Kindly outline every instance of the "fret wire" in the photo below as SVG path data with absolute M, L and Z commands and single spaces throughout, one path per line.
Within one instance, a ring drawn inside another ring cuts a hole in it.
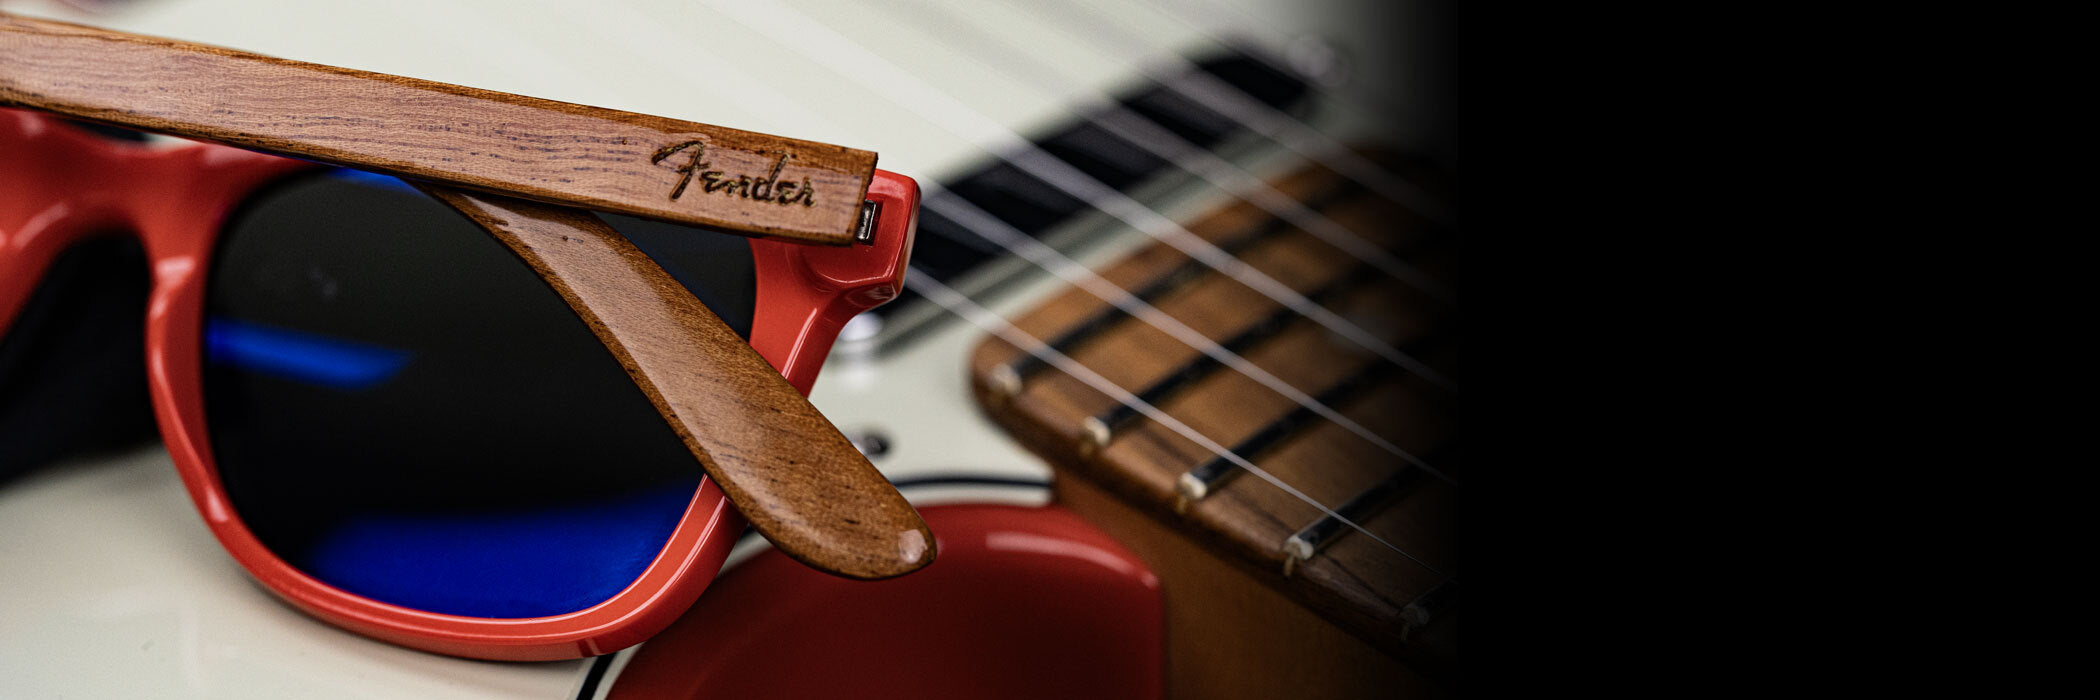
M 1030 146 L 1010 156 L 1010 161 L 1029 169 L 1039 178 L 1048 173 L 1066 184 L 1056 185 L 1088 201 L 1098 208 L 1192 257 L 1278 303 L 1285 305 L 1343 337 L 1420 376 L 1434 384 L 1456 390 L 1455 382 L 1414 357 L 1403 352 L 1329 310 L 1312 303 L 1304 295 L 1239 259 L 1229 255 L 1162 215 L 1078 171 L 1049 153 Z
M 1114 326 L 1116 322 L 1129 317 L 1120 307 L 1112 305 L 1102 308 L 1060 334 L 1050 345 L 1062 352 L 1071 350 L 1080 343 Z M 1131 294 L 1148 304 L 1198 278 L 1204 267 L 1199 261 L 1185 259 L 1171 271 L 1154 279 Z M 1258 222 L 1241 230 L 1217 245 L 1223 250 L 1235 255 L 1272 235 L 1286 230 L 1287 222 L 1277 218 L 1263 218 Z M 1317 206 L 1325 207 L 1361 189 L 1356 183 L 1344 181 L 1323 189 L 1307 199 Z M 1018 379 L 1026 380 L 1044 366 L 1035 356 L 1025 356 L 1021 362 L 1012 365 Z
M 1015 335 L 1032 342 L 1039 347 L 1040 343 L 985 309 L 936 281 L 922 271 L 911 269 L 906 281 L 923 295 L 981 328 L 999 335 L 1011 342 L 1015 341 Z M 848 131 L 824 115 L 792 101 L 783 94 L 759 81 L 751 80 L 739 73 L 731 71 L 711 79 L 735 79 L 742 83 L 742 89 L 737 90 L 740 99 L 753 100 L 763 97 L 770 98 L 769 109 L 801 114 L 831 128 L 826 130 L 833 133 L 844 133 Z M 1308 496 L 1250 463 L 1245 464 L 1246 471 L 1256 474 L 1281 490 L 1325 513 L 1335 513 Z M 1059 362 L 1054 362 L 1059 368 L 1101 390 L 1103 384 L 1115 391 L 1103 391 L 1113 396 L 1121 390 L 1111 383 L 1079 366 L 1079 372 L 1073 372 L 1074 361 L 1060 355 Z M 1445 577 L 1446 582 L 1455 580 L 1367 530 L 1350 519 L 1339 520 L 1343 525 L 1363 533 L 1381 545 L 1393 550 L 1431 571 Z M 1167 419 L 1161 423 L 1215 453 L 1219 448 L 1217 444 L 1168 416 L 1158 414 Z M 1004 324 L 1011 333 L 1002 333 L 984 320 L 988 315 L 995 324 Z M 955 306 L 957 300 L 973 308 L 975 313 L 966 313 Z M 946 295 L 937 297 L 937 293 L 928 293 L 927 286 L 936 286 Z M 577 13 L 576 17 L 590 16 L 596 19 L 605 16 L 588 13 Z M 1430 592 L 1442 591 L 1445 584 L 1441 584 Z M 602 25 L 594 27 L 604 33 L 608 33 Z M 1424 599 L 1428 594 L 1416 597 L 1416 601 Z M 1023 347 L 1024 343 L 1016 342 L 1016 347 Z M 1091 380 L 1081 375 L 1092 375 Z M 655 26 L 645 22 L 643 26 Z M 1031 352 L 1032 357 L 1040 353 Z
M 906 285 L 922 296 L 984 331 L 997 335 L 1024 352 L 1043 355 L 1051 365 L 1119 402 L 1136 402 L 1136 397 L 1068 356 L 1059 353 L 1017 326 L 915 268 L 909 268 L 905 278 Z M 1232 462 L 1246 471 L 1325 514 L 1336 517 L 1340 522 L 1431 572 L 1448 580 L 1450 576 L 1314 499 L 1243 457 L 1226 450 L 1223 446 L 1154 406 L 1139 404 L 1141 410 L 1150 418 L 1201 447 Z
M 906 276 L 906 285 L 957 316 L 1026 350 L 1032 357 L 1054 358 L 1051 364 L 1121 402 L 1128 402 L 1132 397 L 1125 391 L 1058 352 L 1043 347 L 1041 342 L 920 270 L 911 267 Z M 748 98 L 764 96 L 770 108 L 802 114 L 828 126 L 838 126 L 830 118 L 788 97 L 777 89 L 758 81 L 745 81 L 743 94 Z M 1221 451 L 1220 445 L 1153 407 L 1147 406 L 1144 411 L 1162 425 L 1216 454 Z M 1337 515 L 1332 510 L 1245 459 L 1239 459 L 1240 466 L 1282 491 L 1326 514 Z M 1452 578 L 1347 518 L 1340 518 L 1343 524 L 1448 580 Z M 1456 481 L 1423 463 L 1424 472 L 1440 475 L 1455 486 Z
M 1128 293 L 1068 258 L 1029 237 L 957 196 L 948 193 L 948 197 L 978 214 L 979 225 L 971 226 L 949 211 L 942 211 L 942 193 L 937 184 L 928 183 L 921 205 L 945 214 L 979 237 L 1011 251 L 1019 252 L 1043 269 L 1056 273 L 1055 265 L 1047 260 L 1061 260 L 1068 271 L 1063 277 L 1077 285 L 1078 281 L 1070 278 L 1072 268 L 1115 291 L 1106 296 L 1098 289 L 1089 289 L 1104 300 L 1117 301 L 1111 297 L 1127 297 Z M 1351 432 L 1456 486 L 1458 482 L 1443 472 L 1347 417 L 1321 405 L 1317 410 Z M 761 81 L 745 80 L 745 96 L 775 110 L 805 113 L 804 117 L 830 127 L 838 126 L 827 117 L 794 101 Z M 1305 406 L 1312 398 L 1235 355 L 1234 368 Z M 1161 327 L 1156 319 L 1164 319 L 1184 333 L 1161 328 L 1215 358 L 1216 343 L 1152 308 L 1152 326 Z M 1345 196 L 1349 188 L 1337 187 L 1330 190 L 1336 198 Z M 1115 306 L 1128 313 L 1132 307 L 1126 302 Z
M 785 46 L 799 46 L 833 71 L 879 89 L 875 92 L 968 140 L 989 155 L 1011 163 L 1040 180 L 1079 199 L 1142 232 L 1181 251 L 1279 303 L 1286 304 L 1338 334 L 1437 385 L 1455 389 L 1455 383 L 1446 376 L 1327 309 L 1311 304 L 1303 295 L 1223 251 L 1164 216 L 1050 154 L 997 121 L 937 89 L 921 77 L 904 70 L 800 10 L 789 6 L 707 0 L 709 8 Z M 1002 151 L 988 145 L 995 142 L 1013 145 Z
M 922 197 L 922 207 L 935 211 L 968 229 L 1014 251 L 1049 272 L 1111 304 L 1138 319 L 1217 360 L 1298 404 L 1301 410 L 1312 411 L 1386 451 L 1456 486 L 1458 482 L 1427 462 L 1242 357 L 1225 350 L 1213 340 L 1154 307 L 1131 296 L 1129 292 L 1046 245 L 1032 239 L 985 211 L 945 190 L 931 189 Z
M 1258 455 L 1297 433 L 1300 428 L 1317 416 L 1308 406 L 1301 406 L 1232 446 L 1228 452 L 1238 455 Z M 1221 485 L 1237 474 L 1238 462 L 1215 456 L 1177 478 L 1177 491 L 1180 497 L 1190 502 L 1205 499 L 1214 487 Z M 1380 363 L 1372 363 L 1326 389 L 1315 400 L 1319 405 L 1326 406 L 1346 402 L 1368 389 L 1387 374 L 1390 368 Z M 1137 397 L 1136 403 L 1143 403 L 1143 397 Z
M 1360 181 L 1390 200 L 1404 205 L 1443 225 L 1456 225 L 1455 214 L 1417 186 L 1352 151 L 1301 120 L 1261 102 L 1240 89 L 1208 75 L 1185 58 L 1169 53 L 1155 58 L 1179 70 L 1189 71 L 1186 81 L 1172 80 L 1163 69 L 1141 60 L 1133 64 L 1142 74 L 1189 98 L 1213 108 L 1288 149 Z M 1079 38 L 1098 47 L 1110 48 L 1111 35 L 1126 46 L 1145 44 L 1125 29 L 1061 2 L 1021 3 L 1040 15 L 1057 17 L 1069 26 L 1065 29 L 1052 29 L 1072 38 Z
M 1138 393 L 1139 398 L 1147 403 L 1158 404 L 1176 392 L 1211 374 L 1223 365 L 1216 357 L 1206 354 L 1179 369 L 1174 373 L 1155 382 Z M 1297 318 L 1289 309 L 1279 307 L 1270 315 L 1243 329 L 1219 345 L 1226 353 L 1243 356 L 1252 346 L 1279 333 Z M 1351 270 L 1309 296 L 1317 302 L 1325 303 L 1345 291 L 1367 281 L 1373 268 L 1365 265 L 1355 265 Z M 1111 434 L 1136 415 L 1135 410 L 1120 404 L 1095 419 L 1105 431 Z
M 1060 94 L 1070 93 L 1078 103 L 1074 109 L 1082 118 L 1202 179 L 1220 191 L 1232 193 L 1330 245 L 1442 301 L 1450 302 L 1455 296 L 1450 289 L 1383 248 L 1232 163 L 1178 135 L 1120 103 L 1101 89 L 1074 79 L 1026 53 L 995 46 L 984 31 L 951 10 L 936 10 L 934 5 L 922 0 L 900 3 L 899 7 L 914 8 L 933 26 L 944 26 L 949 40 L 966 40 L 978 50 L 965 52 L 974 63 L 994 69 L 1027 83 L 1056 85 Z M 984 56 L 1003 58 L 995 65 Z
M 1364 517 L 1382 509 L 1387 503 L 1420 481 L 1422 471 L 1403 467 L 1362 491 L 1338 508 L 1337 512 L 1353 517 Z M 1323 515 L 1287 538 L 1282 547 L 1286 556 L 1284 572 L 1287 577 L 1291 575 L 1296 563 L 1309 561 L 1334 542 L 1336 533 L 1344 527 L 1338 521 Z
M 1402 615 L 1406 622 L 1417 627 L 1427 625 L 1436 614 L 1450 605 L 1457 595 L 1458 580 L 1455 576 L 1449 578 L 1419 595 L 1402 608 Z
M 1309 234 L 1440 301 L 1450 303 L 1455 300 L 1455 292 L 1419 269 L 1320 213 L 1302 205 L 1240 168 L 1209 152 L 1182 141 L 1177 146 L 1185 156 L 1179 159 L 1165 151 L 1166 138 L 1179 138 L 1126 110 L 1116 113 L 1122 118 L 1111 121 L 1105 118 L 1091 120 L 1136 143 L 1159 146 L 1151 149 L 1220 189 L 1233 188 L 1244 199 L 1271 213 L 1278 214 Z M 1116 123 L 1145 125 L 1165 136 L 1129 133 L 1146 129 L 1109 126 Z

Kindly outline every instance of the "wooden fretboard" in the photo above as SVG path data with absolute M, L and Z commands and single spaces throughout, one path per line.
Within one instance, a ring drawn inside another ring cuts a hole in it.
M 1453 435 L 1456 393 L 1159 242 L 1099 271 L 1102 276 L 1390 444 L 1380 445 L 1079 287 L 1070 287 L 1014 321 L 1018 327 L 1326 507 L 1326 511 L 1229 461 L 1156 420 L 1003 340 L 989 337 L 975 351 L 971 366 L 978 401 L 999 423 L 1061 470 L 1060 478 L 1082 477 L 1264 580 L 1323 617 L 1387 652 L 1449 638 L 1458 567 L 1453 536 L 1458 458 Z M 1249 204 L 1236 203 L 1191 222 L 1187 229 L 1448 379 L 1456 353 L 1455 307 Z M 1456 236 L 1324 169 L 1314 167 L 1278 180 L 1275 187 L 1450 287 Z M 1330 510 L 1363 527 L 1362 532 L 1332 517 Z M 1397 172 L 1410 172 L 1401 161 L 1386 159 Z

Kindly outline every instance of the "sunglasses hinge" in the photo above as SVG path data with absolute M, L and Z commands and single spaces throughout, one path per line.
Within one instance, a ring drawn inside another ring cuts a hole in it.
M 880 209 L 880 203 L 872 200 L 864 200 L 864 205 L 860 212 L 858 226 L 854 238 L 856 243 L 865 245 L 873 243 L 876 225 Z

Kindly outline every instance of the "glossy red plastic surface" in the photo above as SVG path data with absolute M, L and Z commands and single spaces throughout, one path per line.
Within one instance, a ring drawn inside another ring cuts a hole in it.
M 1162 693 L 1163 664 L 1161 595 L 1158 580 L 1144 564 L 1109 537 L 1063 508 L 968 505 L 920 508 L 939 541 L 940 559 L 914 575 L 878 582 L 854 582 L 814 572 L 771 550 L 722 575 L 713 591 L 670 628 L 640 648 L 612 684 L 611 700 L 678 698 L 1159 698 Z
M 273 592 L 304 611 L 343 627 L 402 645 L 454 655 L 506 660 L 549 660 L 601 654 L 633 645 L 672 623 L 707 587 L 745 524 L 711 481 L 704 479 L 666 546 L 634 584 L 598 606 L 566 615 L 525 619 L 490 619 L 434 614 L 382 603 L 336 589 L 294 569 L 264 547 L 231 509 L 213 463 L 201 394 L 203 304 L 217 233 L 236 206 L 259 186 L 316 165 L 215 145 L 144 146 L 106 141 L 33 112 L 0 109 L 0 307 L 0 330 L 7 328 L 52 260 L 69 245 L 97 234 L 134 235 L 142 241 L 154 276 L 148 310 L 145 353 L 155 412 L 170 453 L 206 523 L 233 558 Z M 795 385 L 806 394 L 831 340 L 851 314 L 895 295 L 915 228 L 916 184 L 901 176 L 883 172 L 870 196 L 885 202 L 875 244 L 801 253 L 784 244 L 753 241 L 760 301 L 751 344 L 776 368 L 803 372 Z
M 759 279 L 777 281 L 759 286 L 750 344 L 769 360 L 784 358 L 774 364 L 797 389 L 808 395 L 831 344 L 844 324 L 855 315 L 894 299 L 901 291 L 916 228 L 920 189 L 913 179 L 877 169 L 866 197 L 880 207 L 874 238 L 870 245 L 839 248 L 799 245 L 767 240 L 753 240 L 751 246 Z M 889 262 L 886 267 L 869 263 L 876 260 Z M 792 277 L 796 283 L 779 282 Z

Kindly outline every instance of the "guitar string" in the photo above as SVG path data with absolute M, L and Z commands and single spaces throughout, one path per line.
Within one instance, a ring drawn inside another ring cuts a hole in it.
M 1321 402 L 1140 299 L 1063 254 L 1025 235 L 999 218 L 934 183 L 923 184 L 922 205 L 959 223 L 963 229 L 1002 250 L 1015 253 L 1041 268 L 1089 292 L 1286 397 L 1394 455 L 1455 486 L 1457 479 Z M 795 117 L 829 132 L 846 130 L 828 116 L 785 95 L 781 90 L 736 71 L 724 71 L 715 78 L 730 81 L 728 88 L 770 115 Z M 661 23 L 635 22 L 633 17 L 616 16 L 618 10 L 608 7 L 605 12 L 578 13 L 566 18 L 587 29 L 605 31 L 628 26 L 661 27 Z M 712 64 L 717 58 L 704 48 L 683 49 L 686 58 Z M 642 39 L 673 39 L 669 35 Z M 642 45 L 656 45 L 645 40 Z
M 590 45 L 617 47 L 646 59 L 637 65 L 678 65 L 729 66 L 738 64 L 705 43 L 671 29 L 682 24 L 643 12 L 627 4 L 614 2 L 587 6 L 574 3 L 553 3 L 567 26 L 582 28 L 599 35 Z M 745 70 L 685 71 L 663 71 L 659 79 L 677 82 L 695 93 L 734 96 L 734 100 L 723 100 L 777 127 L 768 127 L 781 133 L 827 135 L 837 143 L 855 142 L 860 129 L 849 128 L 821 111 L 791 99 L 782 89 L 756 77 L 759 73 Z M 494 13 L 501 17 L 517 13 Z
M 1010 322 L 942 284 L 920 271 L 912 270 L 907 273 L 907 284 L 919 293 L 984 330 L 999 335 L 1008 341 L 1079 379 L 1118 401 L 1139 411 L 1156 422 L 1209 449 L 1219 456 L 1256 475 L 1277 488 L 1320 510 L 1326 515 L 1416 563 L 1448 583 L 1456 581 L 1456 577 L 1443 572 L 1378 536 L 1354 521 L 1327 507 L 1256 466 L 1245 458 L 1204 437 L 1190 427 L 1155 407 L 1148 404 L 1082 365 L 1022 331 Z M 1390 198 L 1405 205 L 1411 185 L 1395 189 L 1389 181 L 1386 188 Z M 1406 604 L 1411 606 L 1444 583 L 1425 588 Z M 818 22 L 797 10 L 790 11 L 802 16 L 805 24 L 822 26 Z M 859 45 L 827 31 L 850 47 L 858 49 Z M 1019 136 L 1008 131 L 1009 138 L 1020 140 Z M 967 306 L 971 313 L 963 313 L 961 306 Z M 1027 169 L 1024 164 L 1017 162 L 1013 164 Z M 1391 197 L 1391 193 L 1400 193 L 1401 197 Z M 919 85 L 926 85 L 921 79 Z M 881 65 L 891 65 L 881 61 Z
M 867 50 L 864 46 L 795 8 L 784 5 L 703 0 L 712 10 L 782 45 L 795 47 L 807 57 L 818 58 L 832 71 L 870 87 L 881 86 L 877 93 L 969 141 L 988 155 L 1006 161 L 1095 208 L 1184 253 L 1439 387 L 1457 389 L 1450 378 L 1224 251 L 1157 212 L 1088 175 L 1037 146 L 999 122 L 947 95 L 916 75 Z M 1012 144 L 1011 152 L 996 148 L 991 143 Z
M 1349 527 L 1446 580 L 1452 577 L 1308 495 L 1165 412 L 1144 401 L 1068 356 L 1054 349 L 1007 320 L 912 266 L 905 276 L 906 286 L 929 300 L 984 331 L 998 336 L 1025 352 L 1033 355 L 1118 402 L 1131 407 L 1185 438 Z
M 1082 118 L 1198 177 L 1221 191 L 1229 192 L 1350 255 L 1447 303 L 1455 296 L 1450 289 L 1382 247 L 1284 193 L 1240 167 L 1195 144 L 1119 102 L 1101 89 L 1073 78 L 1041 59 L 1020 51 L 1008 50 L 986 31 L 956 9 L 922 0 L 910 0 L 889 7 L 914 14 L 928 26 L 942 26 L 944 39 L 969 49 L 962 52 L 974 63 L 1002 73 L 1019 83 L 1051 86 L 1054 93 L 1077 102 L 1072 110 Z
M 1265 21 L 1241 5 L 1213 0 L 1161 0 L 1156 4 L 1138 2 L 1160 16 L 1194 32 L 1213 44 L 1230 49 L 1247 37 L 1230 36 L 1203 20 L 1228 14 L 1231 18 L 1222 24 L 1229 26 L 1261 26 Z M 1367 95 L 1340 89 L 1333 85 L 1316 80 L 1307 83 L 1334 104 L 1360 117 L 1376 119 L 1392 114 L 1399 106 L 1391 104 L 1373 104 L 1376 100 Z M 1242 52 L 1247 56 L 1280 72 L 1290 73 L 1301 71 L 1278 57 L 1283 53 L 1271 41 L 1268 49 Z
M 1436 197 L 1379 164 L 1362 157 L 1297 116 L 1262 102 L 1241 88 L 1203 74 L 1196 85 L 1176 84 L 1170 88 L 1216 109 L 1230 113 L 1271 140 L 1310 159 L 1349 174 L 1396 203 L 1420 205 L 1440 224 L 1455 224 L 1455 214 Z M 1158 42 L 1139 37 L 1132 28 L 1104 21 L 1096 12 L 1083 11 L 1075 3 L 1031 3 L 1040 16 L 1055 12 L 1054 18 L 1067 24 L 1066 37 L 1084 37 L 1102 49 L 1112 48 L 1108 42 L 1117 41 L 1139 59 L 1131 62 L 1142 74 L 1156 79 L 1161 71 L 1188 70 L 1196 66 L 1180 53 L 1161 55 L 1147 47 Z M 1133 3 L 1188 29 L 1216 45 L 1233 49 L 1236 43 L 1192 18 L 1180 15 L 1155 3 Z M 1184 14 L 1214 14 L 1221 9 L 1250 23 L 1244 26 L 1261 26 L 1250 10 L 1225 3 L 1200 0 L 1168 0 Z M 1364 99 L 1314 82 L 1310 85 L 1331 103 L 1362 116 L 1384 120 L 1383 113 L 1356 103 Z M 1282 72 L 1296 71 L 1262 50 L 1239 52 Z M 1164 63 L 1164 67 L 1152 65 L 1151 59 Z
M 921 205 L 960 224 L 967 231 L 1018 255 L 1042 269 L 1091 294 L 1231 368 L 1404 461 L 1455 486 L 1457 480 L 1422 459 L 1233 352 L 1067 256 L 1030 237 L 959 196 L 935 185 L 928 187 Z
M 1343 174 L 1379 192 L 1385 198 L 1407 206 L 1441 224 L 1455 225 L 1455 214 L 1417 186 L 1352 151 L 1296 117 L 1280 111 L 1246 94 L 1243 90 L 1207 74 L 1184 57 L 1169 52 L 1131 63 L 1145 77 L 1237 120 L 1276 143 Z M 1131 35 L 1127 29 L 1061 2 L 1019 3 L 1041 16 L 1052 17 L 1067 26 L 1054 31 L 1121 54 L 1139 53 L 1150 56 L 1154 52 L 1128 49 L 1147 45 L 1142 38 Z M 1171 81 L 1167 70 L 1153 64 L 1152 60 L 1164 62 L 1173 70 L 1187 72 L 1186 81 Z
M 1119 308 L 1151 326 L 1235 370 L 1387 452 L 1455 486 L 1459 482 L 1449 474 L 1233 352 L 1073 260 L 1026 235 L 963 198 L 929 183 L 921 201 L 929 209 L 949 217 L 970 233 L 1006 251 L 1016 253 L 1033 264 Z M 814 110 L 783 96 L 777 89 L 752 84 L 751 91 L 764 93 L 766 106 L 770 112 L 791 111 L 808 120 L 829 120 Z
M 1343 518 L 1337 513 L 1244 458 L 1225 450 L 1218 444 L 1156 408 L 1136 402 L 1132 407 L 1198 444 L 1208 447 L 1215 453 L 1327 515 L 1336 516 L 1338 521 L 1414 561 L 1448 581 L 1453 577 L 1439 571 L 1347 518 Z M 716 81 L 728 80 L 736 85 L 739 98 L 762 103 L 760 111 L 775 114 L 788 113 L 797 114 L 830 130 L 845 133 L 831 118 L 790 99 L 776 89 L 760 81 L 753 80 L 736 71 L 725 71 L 710 78 Z M 961 303 L 975 309 L 976 314 L 963 313 L 956 302 L 960 294 L 933 280 L 929 274 L 914 268 L 908 271 L 907 283 L 914 279 L 920 280 L 913 288 L 930 297 L 925 288 L 935 285 L 945 292 L 943 308 L 988 331 L 996 330 L 983 319 L 988 315 L 993 319 L 993 325 L 1004 324 L 1010 332 L 1001 335 L 1013 343 L 1015 332 L 1026 338 L 1026 333 L 962 296 Z M 578 24 L 603 32 L 631 32 L 635 26 L 658 26 L 648 22 L 629 24 L 623 20 L 639 19 L 638 13 L 616 18 L 609 14 L 582 13 L 571 16 Z M 1042 357 L 1064 371 L 1100 389 L 1106 383 L 1108 395 L 1136 398 L 1081 366 L 1073 373 L 1076 363 L 1054 350 L 1048 350 L 1053 356 Z M 698 58 L 710 63 L 712 56 L 687 44 L 683 52 L 687 58 Z M 1015 342 L 1016 347 L 1028 347 L 1027 343 Z M 663 39 L 675 38 L 664 32 Z M 935 189 L 936 196 L 944 191 Z
M 951 219 L 974 236 L 1005 251 L 1017 254 L 1032 264 L 1120 308 L 1136 318 L 1215 359 L 1376 446 L 1456 487 L 1460 484 L 1454 477 L 1277 377 L 1146 302 L 1061 253 L 1027 236 L 992 214 L 932 182 L 923 186 L 922 205 Z M 824 122 L 827 130 L 837 127 L 828 116 L 785 95 L 782 91 L 757 80 L 738 86 L 740 96 L 758 101 L 769 114 L 792 113 L 805 120 Z

